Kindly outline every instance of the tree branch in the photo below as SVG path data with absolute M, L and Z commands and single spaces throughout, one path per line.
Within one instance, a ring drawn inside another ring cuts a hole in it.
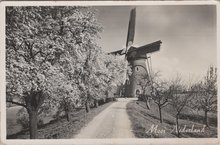
M 30 62 L 29 61 L 23 54 L 18 54 L 21 56 L 25 59 L 26 62 Z
M 168 99 L 167 99 L 160 105 L 162 106 L 166 104 L 167 102 L 168 104 Z
M 40 50 L 33 55 L 34 57 L 38 54 L 43 52 L 42 51 Z
M 11 100 L 6 100 L 6 102 L 18 105 L 26 108 L 27 106 L 24 104 L 17 102 L 15 102 Z

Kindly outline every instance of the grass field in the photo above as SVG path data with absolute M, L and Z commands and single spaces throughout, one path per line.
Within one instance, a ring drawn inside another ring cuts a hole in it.
M 21 131 L 22 130 L 22 126 L 19 124 L 18 124 L 16 120 L 17 120 L 17 115 L 18 111 L 23 107 L 20 106 L 16 106 L 8 108 L 6 110 L 6 122 L 7 134 L 9 135 L 17 133 Z
M 127 105 L 127 111 L 132 124 L 132 128 L 133 132 L 137 138 L 176 138 L 177 134 L 175 128 L 175 118 L 173 109 L 169 105 L 162 110 L 163 119 L 163 123 L 160 123 L 159 118 L 159 112 L 157 107 L 155 103 L 151 103 L 151 108 L 152 109 L 148 110 L 144 102 L 138 101 L 133 101 L 128 104 Z M 193 111 L 186 110 L 183 112 L 187 112 L 187 114 L 181 114 L 179 121 L 180 123 L 180 127 L 183 129 L 186 125 L 185 129 L 190 129 L 193 125 L 193 130 L 197 129 L 201 129 L 204 128 L 204 131 L 198 132 L 183 131 L 180 137 L 187 138 L 191 137 L 192 138 L 209 138 L 217 137 L 217 115 L 213 114 L 209 116 L 210 127 L 209 128 L 205 127 L 202 123 L 203 116 L 201 116 L 201 113 L 193 113 Z

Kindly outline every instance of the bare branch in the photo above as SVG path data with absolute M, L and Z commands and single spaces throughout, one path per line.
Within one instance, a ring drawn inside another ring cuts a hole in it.
M 18 105 L 26 108 L 27 106 L 24 104 L 10 100 L 6 100 L 6 102 Z

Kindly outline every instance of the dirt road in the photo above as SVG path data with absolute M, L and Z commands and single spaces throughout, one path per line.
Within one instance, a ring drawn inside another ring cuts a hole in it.
M 126 104 L 130 101 L 135 99 L 129 98 L 118 98 L 118 101 L 114 103 L 104 110 L 99 114 L 87 125 L 83 128 L 82 129 L 79 134 L 74 137 L 75 138 L 134 138 L 134 136 L 131 129 L 130 122 L 129 118 L 126 111 Z

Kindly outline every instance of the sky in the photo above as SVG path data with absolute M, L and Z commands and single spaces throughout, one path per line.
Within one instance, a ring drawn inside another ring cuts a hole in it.
M 196 81 L 206 74 L 207 70 L 210 65 L 217 65 L 217 60 L 216 15 L 216 7 L 212 5 L 151 5 L 146 6 L 136 6 L 136 28 L 134 42 L 133 46 L 139 46 L 154 42 L 158 40 L 162 41 L 161 47 L 160 51 L 151 54 L 152 66 L 153 71 L 160 71 L 160 74 L 163 79 L 170 79 L 178 74 L 181 75 L 184 80 L 188 81 L 193 79 Z M 103 27 L 103 31 L 101 34 L 101 38 L 98 42 L 105 52 L 110 52 L 124 48 L 126 43 L 127 34 L 130 11 L 134 6 L 97 6 L 98 11 L 97 18 Z

